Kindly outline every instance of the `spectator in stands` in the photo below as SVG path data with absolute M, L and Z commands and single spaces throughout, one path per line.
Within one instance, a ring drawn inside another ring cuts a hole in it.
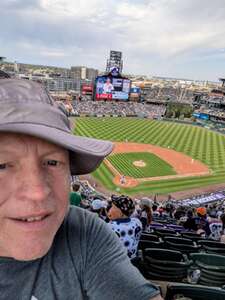
M 195 221 L 193 214 L 192 208 L 191 210 L 190 208 L 187 212 L 187 216 L 186 217 L 182 217 L 186 219 L 187 220 L 183 223 L 183 227 L 188 230 L 194 230 L 192 231 L 196 230 Z
M 66 115 L 51 98 L 41 84 L 26 80 L 10 79 L 0 79 L 0 101 L 1 105 L 0 116 L 0 216 L 0 257 L 1 299 L 92 299 L 105 300 L 122 299 L 126 300 L 137 299 L 161 299 L 158 288 L 143 278 L 139 271 L 132 266 L 118 239 L 106 224 L 93 214 L 77 207 L 69 206 L 70 174 L 77 175 L 92 172 L 112 149 L 112 143 L 74 136 L 70 130 L 70 123 Z
M 109 224 L 112 229 L 118 236 L 123 245 L 126 247 L 129 258 L 135 258 L 137 253 L 137 249 L 142 230 L 142 225 L 139 219 L 135 218 L 130 218 L 135 209 L 135 206 L 133 200 L 127 196 L 122 195 L 118 197 L 114 195 L 112 199 L 112 206 L 108 212 L 108 216 L 110 220 Z
M 225 243 L 225 214 L 222 214 L 220 217 L 221 220 L 223 225 L 223 230 L 221 235 L 220 240 L 222 243 Z
M 181 220 L 179 219 L 186 216 L 186 212 L 184 207 L 182 206 L 178 206 L 175 211 L 174 214 L 174 216 L 176 220 Z
M 81 194 L 79 193 L 80 185 L 79 183 L 75 182 L 76 183 L 72 183 L 72 191 L 70 193 L 70 204 L 76 206 L 80 206 L 82 198 L 81 199 Z
M 209 215 L 208 219 L 210 232 L 209 238 L 213 239 L 214 240 L 220 240 L 221 235 L 223 230 L 223 224 L 221 220 L 217 218 L 217 213 L 215 209 L 211 210 L 210 210 L 208 214 Z
M 96 199 L 92 201 L 91 206 L 91 211 L 95 213 L 102 219 L 106 221 L 107 217 L 106 209 L 107 205 L 108 204 L 104 201 L 99 199 Z
M 202 235 L 202 231 L 204 231 L 206 236 L 208 237 L 209 236 L 211 232 L 209 226 L 209 222 L 207 220 L 207 212 L 205 207 L 200 207 L 196 209 L 197 217 L 194 217 L 194 230 Z
M 158 203 L 154 201 L 152 207 L 152 216 L 155 217 L 159 217 L 160 215 L 159 211 L 158 213 L 158 208 L 159 204 Z
M 142 200 L 141 198 L 140 205 L 141 207 L 140 220 L 142 224 L 142 227 L 143 231 L 149 231 L 150 229 L 150 225 L 152 221 L 152 202 L 151 200 L 147 198 L 143 198 Z
M 222 222 L 223 226 L 223 230 L 225 230 L 225 213 L 221 215 L 220 218 Z

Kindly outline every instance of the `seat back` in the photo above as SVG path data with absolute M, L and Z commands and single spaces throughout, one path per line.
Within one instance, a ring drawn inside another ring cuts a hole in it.
M 206 266 L 208 268 L 217 269 L 224 270 L 225 272 L 225 257 L 221 255 L 212 254 L 204 253 L 194 253 L 190 254 L 190 257 L 196 264 L 201 265 L 202 265 L 202 267 Z
M 205 246 L 207 246 L 211 248 L 218 248 L 225 249 L 225 245 L 224 243 L 216 242 L 218 241 L 208 240 L 200 240 L 199 239 L 198 244 L 204 247 Z
M 151 241 L 155 241 L 159 242 L 160 240 L 160 239 L 157 235 L 145 233 L 142 233 L 140 239 L 143 240 Z
M 165 235 L 164 240 L 167 242 L 175 243 L 179 244 L 194 245 L 194 242 L 190 239 L 188 239 L 180 237 L 166 237 Z
M 165 247 L 165 245 L 163 241 L 153 241 L 143 240 L 139 240 L 138 247 L 138 249 L 143 251 L 144 252 L 145 252 L 145 249 L 154 248 L 160 248 L 160 249 Z M 144 255 L 144 253 L 142 254 Z
M 185 261 L 185 257 L 183 256 L 181 252 L 172 250 L 156 248 L 151 248 L 153 249 L 146 249 L 145 255 L 150 257 L 155 260 L 158 260 L 159 262 L 166 261 L 180 262 L 184 262 Z
M 183 299 L 181 297 L 190 299 L 195 300 L 224 300 L 225 298 L 225 290 L 220 288 L 211 287 L 207 287 L 199 285 L 195 285 L 179 283 L 172 283 L 167 286 L 167 290 L 165 300 Z

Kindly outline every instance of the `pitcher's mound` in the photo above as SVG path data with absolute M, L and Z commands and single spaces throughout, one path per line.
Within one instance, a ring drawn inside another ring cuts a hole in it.
M 142 160 L 137 160 L 139 161 L 134 161 L 133 164 L 135 167 L 145 167 L 146 165 L 146 163 Z

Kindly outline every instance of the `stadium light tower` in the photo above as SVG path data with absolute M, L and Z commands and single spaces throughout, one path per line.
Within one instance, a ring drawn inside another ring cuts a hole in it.
M 225 78 L 219 78 L 219 79 L 222 83 L 222 88 L 225 88 Z
M 119 71 L 119 73 L 122 73 L 123 65 L 122 56 L 122 52 L 118 51 L 111 50 L 110 53 L 110 58 L 108 59 L 107 60 L 106 68 L 106 72 L 109 73 L 113 67 L 117 67 Z

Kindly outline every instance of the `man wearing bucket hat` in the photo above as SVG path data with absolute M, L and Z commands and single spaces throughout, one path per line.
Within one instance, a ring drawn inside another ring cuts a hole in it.
M 0 271 L 1 299 L 21 299 L 25 300 L 58 299 L 151 299 L 160 299 L 159 292 L 155 286 L 145 280 L 135 268 L 131 266 L 120 244 L 108 226 L 93 214 L 77 207 L 69 207 L 70 175 L 86 174 L 93 171 L 112 150 L 112 143 L 72 135 L 70 129 L 70 123 L 64 111 L 51 98 L 46 91 L 40 84 L 24 80 L 10 79 L 0 79 L 0 186 L 1 190 L 0 199 Z

